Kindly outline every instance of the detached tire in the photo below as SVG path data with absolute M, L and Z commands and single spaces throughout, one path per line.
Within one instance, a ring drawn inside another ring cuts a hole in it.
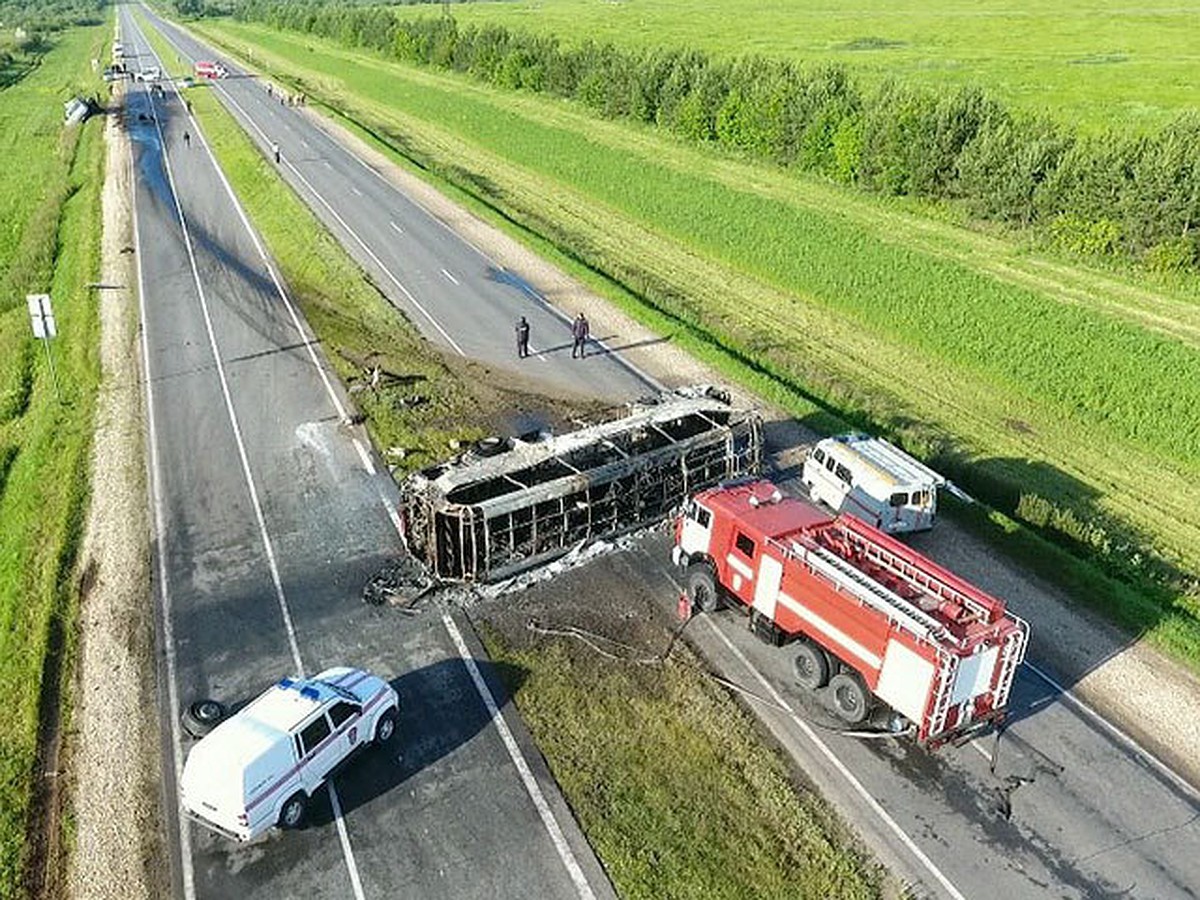
M 182 718 L 184 730 L 194 738 L 201 738 L 213 730 L 228 714 L 226 707 L 216 700 L 206 698 L 194 702 L 185 708 Z
M 398 714 L 394 708 L 382 713 L 376 723 L 373 743 L 376 747 L 385 745 L 393 739 L 397 728 Z
M 694 609 L 706 613 L 716 612 L 720 605 L 719 596 L 715 578 L 711 567 L 705 563 L 696 563 L 688 567 L 686 574 L 686 592 Z
M 278 822 L 278 827 L 285 830 L 295 830 L 300 828 L 304 825 L 307 815 L 308 797 L 302 792 L 297 792 L 286 801 L 280 811 Z
M 796 646 L 796 653 L 793 659 L 793 673 L 797 684 L 805 690 L 814 691 L 825 686 L 829 682 L 830 672 L 830 660 L 824 650 L 805 640 Z
M 858 676 L 843 672 L 832 677 L 829 682 L 829 687 L 832 698 L 834 712 L 842 721 L 850 725 L 861 725 L 868 717 L 871 707 L 871 697 L 864 684 Z

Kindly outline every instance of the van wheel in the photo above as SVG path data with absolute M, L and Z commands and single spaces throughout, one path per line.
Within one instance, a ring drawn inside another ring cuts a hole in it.
M 389 709 L 380 716 L 376 723 L 373 743 L 378 746 L 386 744 L 394 737 L 396 731 L 398 715 L 396 709 Z
M 299 828 L 303 825 L 306 816 L 308 799 L 304 792 L 297 792 L 285 802 L 280 811 L 278 824 L 281 829 L 294 830 Z
M 833 700 L 834 711 L 841 720 L 851 725 L 858 725 L 865 721 L 870 711 L 871 699 L 866 687 L 857 675 L 843 672 L 832 677 L 828 683 Z
M 825 686 L 829 682 L 830 670 L 830 664 L 828 656 L 824 650 L 809 642 L 805 641 L 797 645 L 796 654 L 793 659 L 793 671 L 795 679 L 798 685 L 806 690 L 813 691 Z
M 706 613 L 716 612 L 720 604 L 715 578 L 711 567 L 706 563 L 697 563 L 688 567 L 686 574 L 686 592 L 694 608 Z
M 206 698 L 193 702 L 185 708 L 182 718 L 183 727 L 188 734 L 195 738 L 200 738 L 207 734 L 227 716 L 227 710 L 225 706 L 216 700 Z

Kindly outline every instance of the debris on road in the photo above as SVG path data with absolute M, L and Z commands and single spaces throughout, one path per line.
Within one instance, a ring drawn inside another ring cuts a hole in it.
M 762 427 L 757 412 L 732 406 L 727 393 L 706 385 L 671 391 L 626 405 L 615 418 L 559 436 L 527 435 L 531 439 L 483 440 L 453 461 L 414 473 L 401 486 L 401 504 L 410 549 L 440 578 L 485 583 L 508 578 L 598 541 L 610 539 L 663 519 L 693 493 L 728 479 L 758 472 L 761 464 Z

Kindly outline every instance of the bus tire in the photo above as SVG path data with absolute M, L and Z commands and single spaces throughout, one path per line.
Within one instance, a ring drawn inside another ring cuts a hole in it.
M 833 676 L 828 683 L 835 713 L 844 723 L 851 725 L 861 725 L 868 717 L 871 707 L 871 697 L 860 677 L 855 674 L 842 672 Z
M 813 691 L 822 688 L 830 681 L 830 664 L 829 657 L 823 649 L 808 641 L 803 641 L 797 644 L 793 662 L 793 674 L 797 684 L 805 690 Z

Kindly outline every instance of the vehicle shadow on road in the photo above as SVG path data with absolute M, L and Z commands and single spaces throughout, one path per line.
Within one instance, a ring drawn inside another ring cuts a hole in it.
M 346 814 L 379 798 L 455 754 L 489 726 L 492 720 L 464 662 L 458 658 L 448 658 L 406 673 L 390 682 L 401 698 L 400 721 L 395 738 L 384 747 L 369 747 L 334 776 L 342 812 Z M 516 690 L 528 674 L 522 667 L 475 658 L 480 675 L 485 679 L 498 708 L 503 710 L 511 698 L 507 690 Z M 315 828 L 333 823 L 334 817 L 328 791 L 323 789 L 313 796 L 308 818 L 309 826 Z M 490 748 L 485 755 L 493 758 L 495 748 Z

